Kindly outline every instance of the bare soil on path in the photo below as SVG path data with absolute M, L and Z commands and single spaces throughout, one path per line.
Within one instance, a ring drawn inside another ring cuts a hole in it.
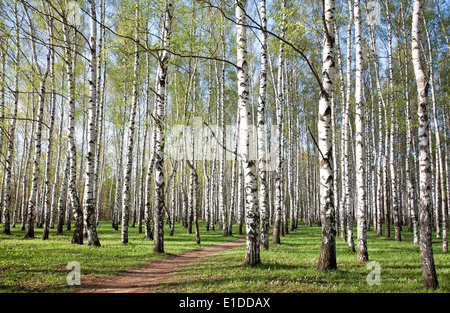
M 176 255 L 171 255 L 167 258 L 161 259 L 155 259 L 139 268 L 122 271 L 113 276 L 105 277 L 82 277 L 80 286 L 74 291 L 78 293 L 144 293 L 149 291 L 153 287 L 165 282 L 170 275 L 182 270 L 183 266 L 194 262 L 222 251 L 236 247 L 245 243 L 246 238 L 244 236 L 233 240 L 213 245 Z

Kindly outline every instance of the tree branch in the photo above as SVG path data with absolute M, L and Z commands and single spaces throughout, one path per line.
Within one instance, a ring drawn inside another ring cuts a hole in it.
M 307 126 L 308 130 L 312 139 L 313 139 L 313 141 L 319 152 L 323 160 L 327 161 L 328 164 L 331 169 L 332 167 L 330 163 L 329 158 L 325 158 L 325 157 L 320 149 L 318 144 L 310 129 L 308 125 Z
M 226 147 L 219 141 L 214 132 L 206 122 L 204 122 L 204 125 L 208 127 L 217 143 L 225 150 L 240 158 L 242 159 L 240 160 L 246 160 L 242 155 L 236 152 L 231 150 Z

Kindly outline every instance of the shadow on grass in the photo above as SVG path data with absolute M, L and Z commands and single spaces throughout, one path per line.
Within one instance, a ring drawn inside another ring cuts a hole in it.
M 245 275 L 239 276 L 224 277 L 225 273 L 218 277 L 214 277 L 210 275 L 203 275 L 198 277 L 189 275 L 185 275 L 181 278 L 176 276 L 166 282 L 159 284 L 152 292 L 238 292 L 274 292 L 317 292 L 335 292 L 337 286 L 344 286 L 351 280 L 355 279 L 355 274 L 345 270 L 339 270 L 327 272 L 319 272 L 315 268 L 303 266 L 281 266 L 277 269 L 290 271 L 287 273 L 281 274 L 269 264 L 261 264 L 256 266 L 252 267 L 255 271 L 245 273 Z M 268 275 L 266 270 L 274 270 Z M 235 267 L 247 267 L 242 265 L 232 266 Z M 366 277 L 361 274 L 361 281 Z M 255 270 L 264 270 L 262 273 Z

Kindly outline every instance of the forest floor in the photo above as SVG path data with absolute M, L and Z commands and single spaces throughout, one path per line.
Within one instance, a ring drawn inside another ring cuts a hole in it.
M 56 234 L 56 229 L 50 229 L 50 240 L 42 240 L 42 228 L 35 228 L 35 239 L 24 239 L 24 231 L 20 230 L 20 226 L 11 229 L 11 235 L 0 234 L 0 293 L 55 293 L 77 292 L 80 287 L 67 280 L 76 269 L 74 264 L 78 265 L 81 284 L 103 284 L 103 288 L 113 280 L 115 286 L 127 279 L 127 275 L 131 275 L 149 278 L 151 274 L 143 275 L 137 271 L 145 271 L 149 269 L 147 265 L 152 267 L 163 266 L 167 263 L 171 268 L 161 269 L 159 275 L 165 271 L 164 278 L 177 271 L 179 264 L 193 261 L 197 256 L 210 254 L 239 245 L 240 241 L 224 246 L 218 245 L 244 237 L 237 234 L 237 226 L 233 224 L 233 235 L 226 237 L 222 236 L 222 231 L 206 231 L 204 221 L 199 221 L 201 244 L 196 243 L 195 233 L 189 234 L 180 222 L 175 224 L 175 231 L 173 236 L 169 236 L 169 226 L 165 223 L 165 231 L 164 248 L 166 253 L 160 254 L 153 254 L 153 240 L 143 240 L 144 233 L 138 233 L 136 228 L 129 228 L 129 241 L 126 245 L 121 243 L 121 232 L 112 228 L 110 221 L 103 221 L 96 227 L 102 247 L 88 246 L 86 242 L 81 245 L 71 243 L 73 232 L 65 229 L 63 234 Z M 135 283 L 128 281 L 126 285 L 137 288 L 144 283 Z
M 169 237 L 169 227 L 165 224 L 164 254 L 153 254 L 153 241 L 143 239 L 143 235 L 134 228 L 129 228 L 129 242 L 125 245 L 121 243 L 120 232 L 113 229 L 110 222 L 100 222 L 97 228 L 102 247 L 88 246 L 86 242 L 82 245 L 71 244 L 72 232 L 65 230 L 63 235 L 57 235 L 55 229 L 50 229 L 50 240 L 41 240 L 42 228 L 35 228 L 35 239 L 25 239 L 20 227 L 12 228 L 11 235 L 0 234 L 0 293 L 153 293 L 159 295 L 173 293 L 411 293 L 429 292 L 422 287 L 420 247 L 413 245 L 413 234 L 404 226 L 402 232 L 402 241 L 398 242 L 392 237 L 379 236 L 372 229 L 367 232 L 368 252 L 371 263 L 357 262 L 356 253 L 349 251 L 347 242 L 336 238 L 337 271 L 320 272 L 316 269 L 320 250 L 321 226 L 315 225 L 309 226 L 300 221 L 298 228 L 284 235 L 279 245 L 272 244 L 272 234 L 269 233 L 269 250 L 261 250 L 261 264 L 252 267 L 244 265 L 245 253 L 245 235 L 237 235 L 237 225 L 233 224 L 233 235 L 224 238 L 221 230 L 206 231 L 204 222 L 199 220 L 201 244 L 197 245 L 194 233 L 188 233 L 181 223 L 176 223 L 174 235 Z M 442 240 L 433 232 L 433 251 L 439 284 L 438 293 L 450 293 L 450 259 L 448 253 L 442 253 Z M 74 270 L 72 262 L 78 263 L 81 286 L 74 286 L 69 280 Z M 395 233 L 392 226 L 391 234 Z M 373 280 L 378 278 L 378 284 Z
M 135 269 L 125 270 L 113 276 L 107 277 L 94 277 L 96 276 L 83 277 L 81 285 L 74 291 L 80 293 L 136 293 L 149 292 L 153 288 L 158 286 L 162 283 L 166 282 L 169 276 L 181 271 L 183 266 L 190 265 L 204 258 L 213 256 L 214 254 L 245 244 L 245 236 L 228 242 L 224 242 L 198 249 L 198 250 L 184 252 L 178 255 L 172 253 L 168 258 L 151 260 L 151 262 Z

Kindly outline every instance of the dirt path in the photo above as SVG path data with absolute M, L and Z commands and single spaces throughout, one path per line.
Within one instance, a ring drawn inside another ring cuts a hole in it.
M 228 242 L 221 243 L 196 250 L 183 253 L 179 255 L 173 255 L 168 258 L 162 259 L 157 259 L 136 269 L 123 271 L 113 276 L 104 278 L 92 277 L 82 277 L 81 286 L 74 292 L 87 293 L 141 293 L 145 292 L 150 288 L 155 286 L 163 282 L 172 274 L 180 270 L 183 266 L 196 261 L 200 259 L 228 249 L 236 247 L 245 243 L 245 236 Z

